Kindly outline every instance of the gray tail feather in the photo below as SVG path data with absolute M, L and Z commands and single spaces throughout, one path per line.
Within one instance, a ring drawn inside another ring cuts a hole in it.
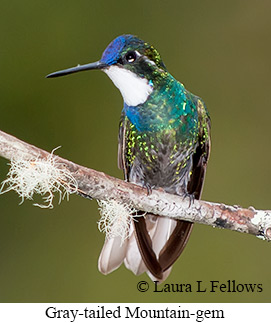
M 111 238 L 111 239 L 106 238 L 104 245 L 99 258 L 98 266 L 100 273 L 107 274 L 117 269 L 124 261 L 125 266 L 137 275 L 147 272 L 152 280 L 164 281 L 170 273 L 172 265 L 180 255 L 184 248 L 190 235 L 193 224 L 185 221 L 178 221 L 164 217 L 161 217 L 150 214 L 144 214 L 146 215 L 135 218 L 131 227 L 129 238 L 122 242 L 120 237 Z

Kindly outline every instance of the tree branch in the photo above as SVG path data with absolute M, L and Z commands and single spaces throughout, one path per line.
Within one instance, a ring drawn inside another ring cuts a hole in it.
M 271 211 L 257 210 L 251 207 L 247 209 L 235 206 L 229 206 L 219 203 L 215 203 L 198 200 L 191 202 L 189 197 L 182 197 L 166 193 L 161 190 L 153 190 L 149 196 L 146 189 L 131 183 L 126 182 L 122 180 L 114 178 L 106 174 L 76 164 L 60 157 L 54 155 L 55 167 L 68 170 L 77 181 L 76 193 L 87 198 L 93 198 L 99 200 L 108 200 L 112 199 L 118 202 L 127 204 L 136 209 L 162 216 L 194 222 L 251 234 L 263 239 L 271 240 Z M 30 162 L 37 159 L 42 160 L 48 159 L 51 154 L 41 149 L 20 140 L 12 136 L 0 131 L 0 156 L 10 160 L 22 158 Z M 67 180 L 66 186 L 70 185 Z

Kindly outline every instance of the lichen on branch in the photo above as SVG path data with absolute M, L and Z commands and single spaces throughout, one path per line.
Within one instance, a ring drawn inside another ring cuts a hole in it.
M 2 183 L 0 190 L 0 195 L 12 190 L 16 192 L 21 199 L 21 204 L 26 199 L 32 200 L 35 194 L 42 195 L 45 204 L 33 204 L 42 208 L 53 208 L 53 200 L 56 193 L 59 195 L 59 204 L 66 195 L 67 199 L 71 193 L 75 193 L 77 190 L 77 182 L 68 169 L 61 167 L 57 162 L 53 154 L 56 149 L 54 149 L 47 157 L 42 159 L 35 157 L 29 159 L 19 155 L 11 159 L 9 171 L 6 178 Z

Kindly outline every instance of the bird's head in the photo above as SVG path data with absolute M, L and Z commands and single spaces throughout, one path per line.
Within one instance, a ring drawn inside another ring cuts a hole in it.
M 167 76 L 167 70 L 157 50 L 150 44 L 132 35 L 122 35 L 113 40 L 104 51 L 100 60 L 96 62 L 78 66 L 64 70 L 49 74 L 47 77 L 56 77 L 78 72 L 81 71 L 99 69 L 105 72 L 119 89 L 126 104 L 130 106 L 136 106 L 145 102 L 155 87 L 161 83 L 162 79 Z

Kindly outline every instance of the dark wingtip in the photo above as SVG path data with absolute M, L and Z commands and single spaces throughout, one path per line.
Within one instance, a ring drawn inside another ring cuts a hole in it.
M 152 242 L 147 230 L 145 220 L 143 216 L 140 216 L 133 221 L 139 250 L 141 254 L 143 260 L 146 266 L 153 276 L 160 280 L 163 278 L 163 272 L 161 267 L 152 248 Z
M 193 225 L 193 223 L 185 221 L 179 221 L 178 219 L 176 226 L 170 236 L 168 240 L 160 252 L 158 261 L 162 269 L 162 271 L 166 271 L 169 267 L 171 267 L 181 254 L 184 248 L 185 247 L 190 236 Z

